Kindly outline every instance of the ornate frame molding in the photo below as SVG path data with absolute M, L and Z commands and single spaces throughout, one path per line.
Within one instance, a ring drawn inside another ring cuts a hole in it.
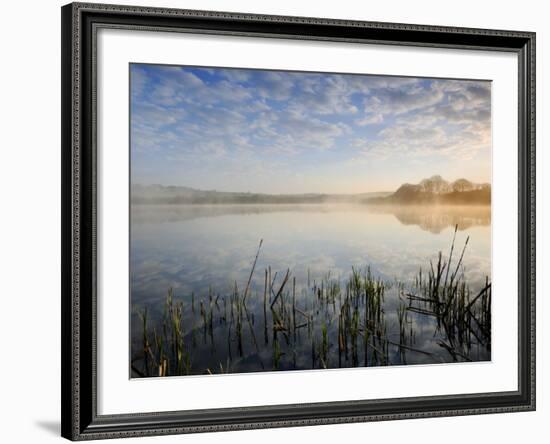
M 535 409 L 535 154 L 535 33 L 525 32 L 296 17 L 78 3 L 72 3 L 62 8 L 62 343 L 62 436 L 72 440 L 79 440 L 278 427 L 525 411 Z M 519 314 L 519 371 L 518 392 L 424 397 L 366 401 L 349 401 L 291 405 L 98 416 L 97 411 L 96 351 L 96 148 L 95 129 L 96 115 L 95 52 L 96 32 L 99 27 L 179 32 L 202 32 L 219 34 L 419 46 L 515 52 L 519 58 L 519 137 L 518 144 L 519 166 L 519 285 L 518 292 Z

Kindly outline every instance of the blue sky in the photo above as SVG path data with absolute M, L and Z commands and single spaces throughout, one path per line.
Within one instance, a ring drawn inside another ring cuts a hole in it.
M 132 183 L 188 186 L 201 189 L 274 193 L 353 193 L 373 191 L 392 191 L 405 182 L 415 183 L 436 173 L 451 181 L 462 177 L 479 182 L 490 182 L 491 165 L 490 82 L 339 74 L 133 64 L 130 68 L 131 92 L 131 155 Z

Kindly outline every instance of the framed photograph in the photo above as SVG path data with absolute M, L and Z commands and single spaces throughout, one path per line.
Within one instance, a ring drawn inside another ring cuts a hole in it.
M 62 436 L 75 440 L 521 411 L 535 409 L 535 34 L 526 32 L 74 3 L 62 9 Z

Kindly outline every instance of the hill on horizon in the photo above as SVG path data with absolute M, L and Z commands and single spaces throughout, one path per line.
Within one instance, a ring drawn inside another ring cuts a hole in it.
M 400 186 L 394 193 L 387 196 L 370 199 L 369 202 L 380 204 L 443 204 L 460 205 L 483 204 L 487 205 L 491 203 L 491 185 L 487 183 L 475 183 L 463 178 L 450 182 L 447 181 L 437 174 L 429 178 L 424 179 L 417 184 L 412 184 L 406 183 Z
M 202 190 L 184 186 L 144 185 L 136 184 L 131 187 L 131 203 L 136 204 L 313 204 L 336 203 L 383 204 L 489 204 L 491 200 L 491 187 L 488 183 L 477 184 L 462 178 L 450 183 L 438 175 L 434 175 L 415 184 L 404 183 L 394 192 L 371 192 L 351 194 L 309 193 L 285 194 L 277 194 L 207 190 Z
M 391 192 L 378 192 L 350 194 L 305 193 L 289 194 L 275 194 L 244 192 L 234 192 L 211 190 L 201 190 L 185 186 L 142 185 L 138 184 L 131 187 L 131 202 L 135 204 L 311 204 L 334 203 L 362 203 L 371 198 L 390 196 Z

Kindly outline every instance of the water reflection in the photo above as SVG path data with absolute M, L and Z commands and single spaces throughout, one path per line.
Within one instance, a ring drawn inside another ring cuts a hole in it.
M 280 204 L 276 205 L 268 204 L 246 204 L 242 205 L 236 204 L 220 204 L 216 205 L 134 205 L 132 208 L 132 225 L 180 222 L 203 218 L 213 218 L 227 216 L 238 216 L 257 215 L 273 213 L 314 213 L 325 214 L 332 213 L 336 211 L 367 210 L 367 206 L 352 206 L 343 204 L 339 205 L 309 204 Z
M 392 205 L 378 205 L 376 206 L 369 206 L 369 211 L 375 213 L 388 214 L 392 214 L 404 225 L 415 225 L 426 231 L 436 234 L 441 233 L 445 228 L 458 226 L 458 230 L 462 231 L 477 226 L 489 226 L 491 222 L 491 207 L 484 205 L 460 206 L 436 206 L 430 207 L 410 205 L 404 205 L 400 206 Z
M 246 351 L 232 362 L 231 371 L 262 371 L 259 362 L 271 362 L 273 350 L 249 348 L 255 342 L 250 335 L 264 338 L 260 320 L 263 316 L 262 294 L 265 288 L 265 270 L 271 270 L 276 289 L 289 269 L 297 307 L 306 313 L 312 309 L 312 288 L 324 282 L 335 282 L 344 293 L 352 269 L 365 271 L 369 267 L 373 278 L 388 283 L 383 308 L 387 338 L 394 343 L 400 336 L 397 312 L 402 296 L 395 281 L 410 289 L 422 266 L 425 274 L 431 265 L 437 263 L 439 250 L 448 255 L 455 224 L 460 231 L 456 234 L 457 250 L 469 239 L 468 249 L 460 266 L 460 273 L 474 292 L 482 288 L 491 274 L 490 207 L 375 207 L 363 205 L 148 205 L 132 207 L 131 251 L 132 353 L 137 357 L 142 349 L 142 320 L 137 313 L 146 306 L 151 330 L 161 331 L 167 291 L 171 288 L 177 300 L 182 301 L 186 340 L 194 341 L 196 348 L 193 355 L 194 373 L 202 373 L 205 368 L 226 366 L 229 348 L 235 353 L 236 344 L 227 345 L 228 335 L 234 337 L 236 324 L 229 324 L 231 297 L 237 287 L 241 293 L 246 288 L 259 240 L 264 239 L 246 302 L 249 325 L 242 326 Z M 435 318 L 414 312 L 409 314 L 408 327 L 414 342 L 410 347 L 429 351 L 430 356 L 415 351 L 408 354 L 406 363 L 453 362 L 452 355 L 439 343 L 445 339 L 434 330 L 437 326 Z M 280 342 L 280 369 L 311 368 L 311 342 Z M 333 351 L 338 339 L 338 302 L 326 318 L 328 348 Z M 386 364 L 404 363 L 400 350 L 390 345 Z M 373 365 L 382 365 L 370 351 L 347 364 L 373 359 Z M 199 317 L 201 300 L 204 308 L 214 306 L 212 319 Z M 474 360 L 489 359 L 487 351 L 477 349 Z M 319 324 L 312 332 L 321 335 Z M 357 305 L 364 310 L 366 306 L 364 301 Z M 267 322 L 275 322 L 268 312 Z M 329 365 L 337 365 L 333 355 Z M 192 312 L 192 296 L 196 305 Z M 271 335 L 267 342 L 273 346 Z
M 275 213 L 315 213 L 326 214 L 339 211 L 394 215 L 399 222 L 404 225 L 415 225 L 424 230 L 436 234 L 441 233 L 445 228 L 458 226 L 458 230 L 462 231 L 477 226 L 489 226 L 491 222 L 491 207 L 483 205 L 461 206 L 431 206 L 431 207 L 411 205 L 348 205 L 344 204 L 332 205 L 305 204 L 300 205 L 266 205 L 134 205 L 132 209 L 132 225 L 180 222 L 203 218 L 209 218 L 236 215 L 242 216 Z

